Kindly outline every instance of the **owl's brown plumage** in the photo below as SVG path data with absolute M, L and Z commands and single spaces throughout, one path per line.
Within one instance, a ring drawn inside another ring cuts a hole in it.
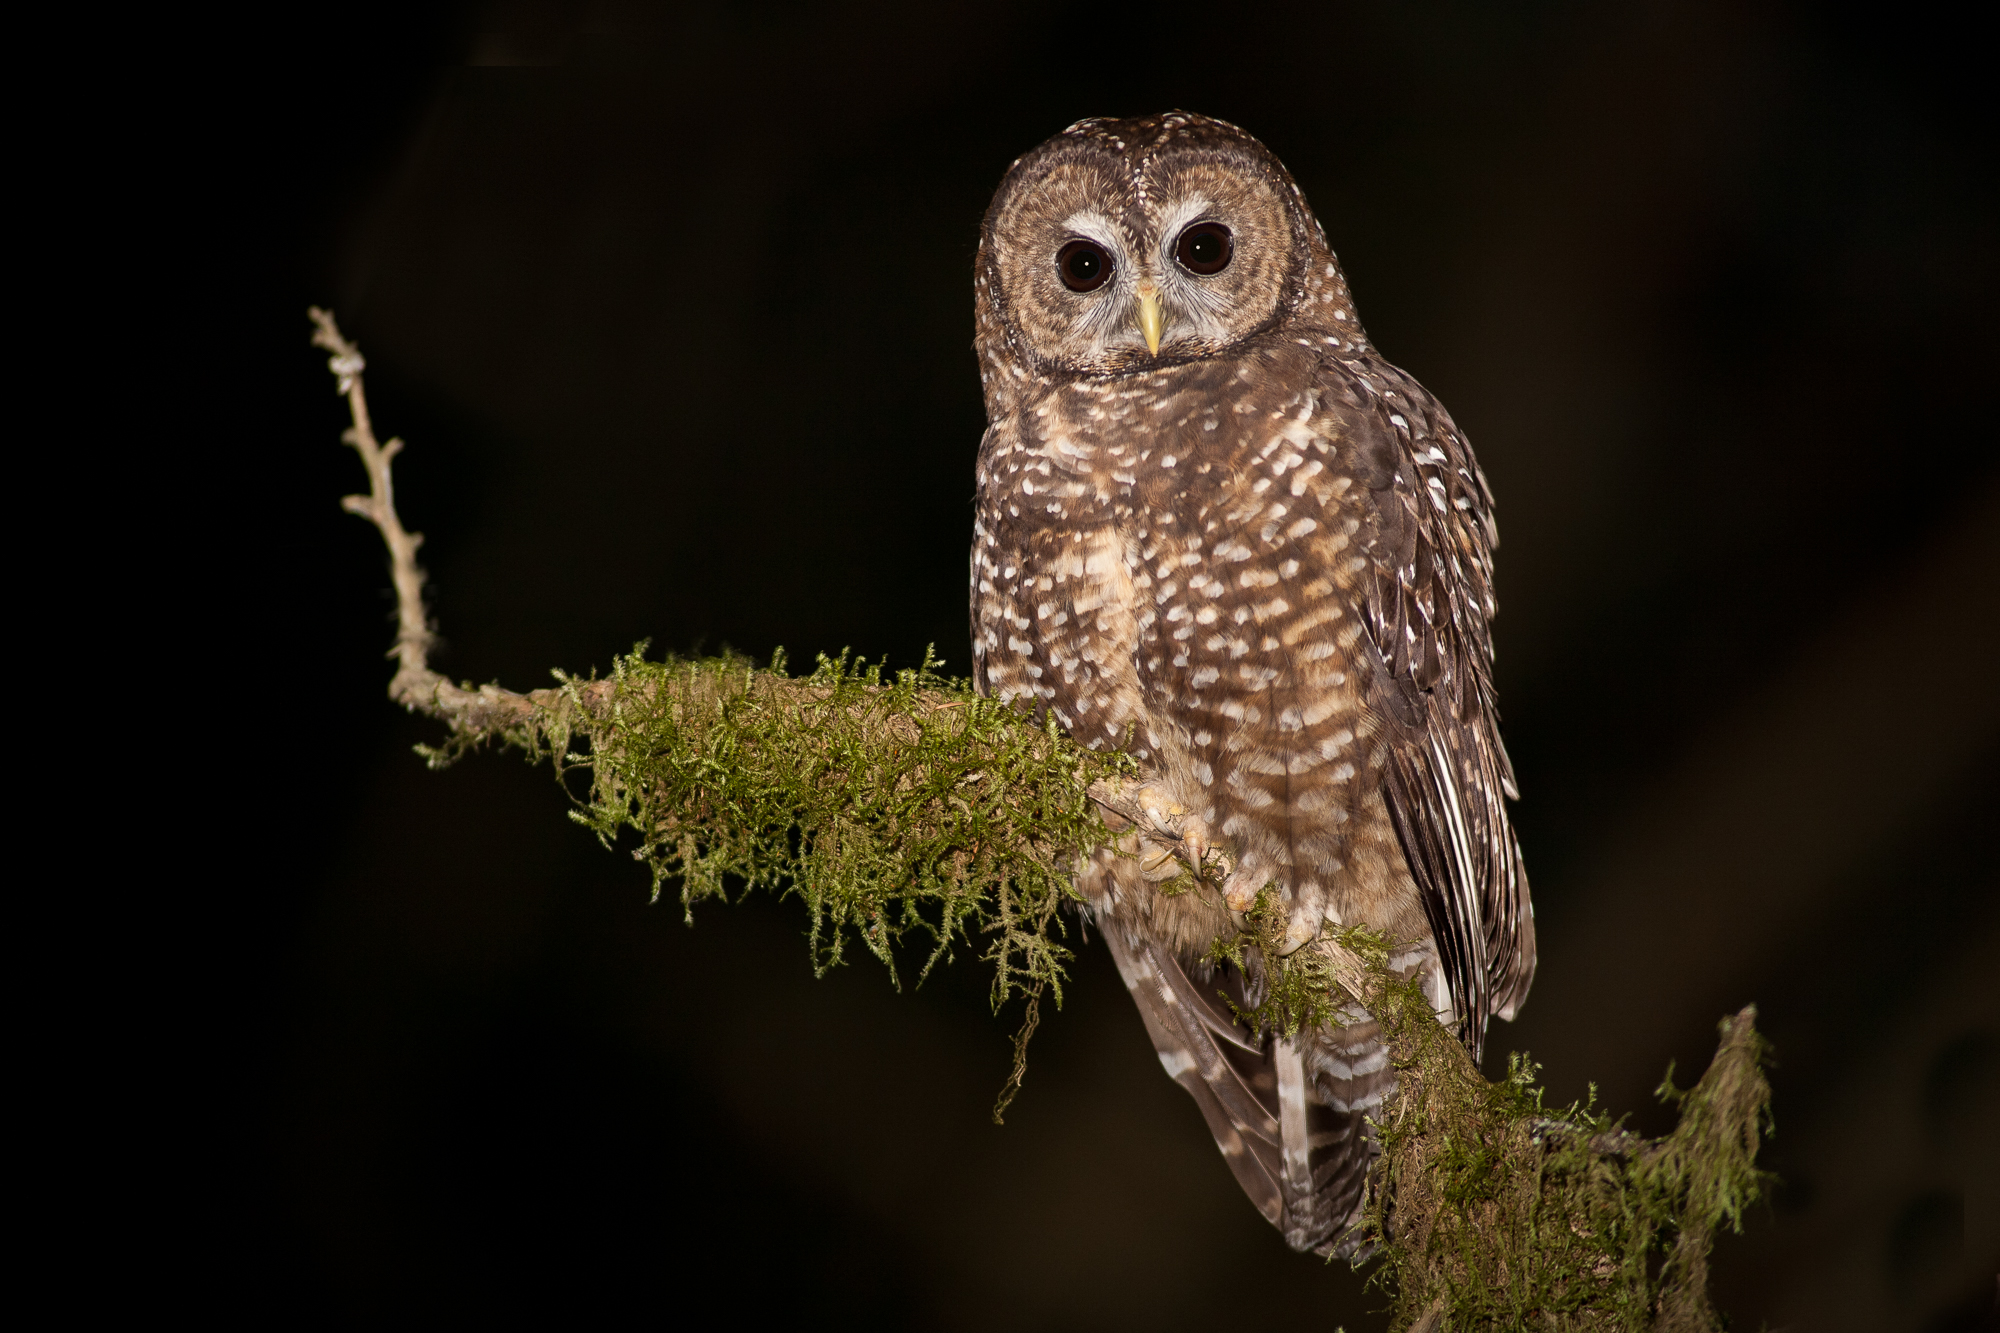
M 1265 884 L 1276 884 L 1288 908 L 1293 948 L 1332 924 L 1368 924 L 1406 942 L 1396 965 L 1422 977 L 1439 1010 L 1478 1056 L 1489 1014 L 1513 1017 L 1535 968 L 1532 908 L 1503 801 L 1515 791 L 1497 726 L 1491 678 L 1493 501 L 1469 448 L 1440 404 L 1370 347 L 1325 236 L 1284 168 L 1256 140 L 1224 122 L 1179 114 L 1078 123 L 1012 165 L 984 222 L 976 280 L 979 354 L 990 422 L 980 454 L 971 593 L 976 683 L 982 691 L 1046 710 L 1080 742 L 1128 749 L 1159 776 L 1154 799 L 1175 804 L 1235 865 L 1221 896 L 1159 894 L 1160 858 L 1101 850 L 1078 879 L 1170 1073 L 1194 1094 L 1239 1182 L 1295 1248 L 1330 1252 L 1343 1245 L 1373 1149 L 1363 1120 L 1395 1083 L 1376 1030 L 1362 1011 L 1289 1042 L 1245 1028 L 1217 992 L 1254 999 L 1262 967 L 1252 952 L 1248 976 L 1199 961 Z

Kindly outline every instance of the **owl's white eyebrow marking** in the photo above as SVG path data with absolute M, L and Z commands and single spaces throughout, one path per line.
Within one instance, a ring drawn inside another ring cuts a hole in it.
M 1174 240 L 1182 229 L 1203 215 L 1217 212 L 1212 202 L 1203 194 L 1197 192 L 1169 202 L 1160 214 L 1160 238 L 1163 258 Z
M 1083 209 L 1073 213 L 1064 219 L 1062 224 L 1065 229 L 1098 242 L 1108 249 L 1118 249 L 1119 230 L 1108 217 L 1095 209 Z

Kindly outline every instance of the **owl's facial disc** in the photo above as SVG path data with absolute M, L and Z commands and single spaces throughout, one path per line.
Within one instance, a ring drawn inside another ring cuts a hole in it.
M 1080 209 L 1062 219 L 1051 261 L 1056 278 L 1072 299 L 1064 302 L 1070 338 L 1105 356 L 1130 355 L 1143 345 L 1149 358 L 1158 358 L 1166 341 L 1212 345 L 1228 337 L 1222 325 L 1228 301 L 1199 280 L 1220 274 L 1233 256 L 1233 236 L 1227 225 L 1205 218 L 1214 208 L 1200 195 L 1174 204 L 1167 213 L 1172 228 L 1122 225 L 1096 209 Z M 1180 218 L 1197 219 L 1181 226 Z
M 1274 180 L 1229 157 L 1204 151 L 1167 152 L 1136 165 L 1097 151 L 1069 152 L 1004 186 L 991 219 L 990 242 L 1008 321 L 1021 348 L 1047 369 L 1087 374 L 1113 374 L 1220 353 L 1271 321 L 1286 293 L 1297 247 L 1291 216 Z

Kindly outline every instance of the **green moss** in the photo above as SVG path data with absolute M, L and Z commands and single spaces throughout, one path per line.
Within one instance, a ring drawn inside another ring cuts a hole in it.
M 1769 1180 L 1754 1165 L 1755 1152 L 1769 1125 L 1769 1088 L 1761 1072 L 1766 1050 L 1749 1009 L 1722 1024 L 1723 1041 L 1711 1067 L 1693 1089 L 1678 1094 L 1681 1124 L 1663 1140 L 1647 1140 L 1625 1131 L 1589 1102 L 1557 1110 L 1546 1108 L 1533 1063 L 1517 1054 L 1503 1080 L 1489 1084 L 1476 1072 L 1460 1044 L 1437 1023 L 1418 987 L 1383 974 L 1371 1008 L 1387 1029 L 1402 1085 L 1379 1126 L 1384 1153 L 1372 1187 L 1367 1227 L 1382 1246 L 1383 1263 L 1373 1279 L 1393 1294 L 1396 1327 L 1408 1327 L 1435 1310 L 1449 1329 L 1710 1330 L 1720 1326 L 1707 1298 L 1707 1258 L 1717 1229 L 1725 1222 L 1739 1229 L 1743 1213 Z
M 1245 916 L 1245 928 L 1240 935 L 1212 942 L 1206 961 L 1262 977 L 1259 1003 L 1247 1010 L 1224 993 L 1222 997 L 1239 1018 L 1256 1029 L 1273 1031 L 1289 1040 L 1302 1029 L 1332 1025 L 1339 1009 L 1357 1000 L 1341 986 L 1334 963 L 1327 955 L 1310 947 L 1287 953 L 1280 947 L 1288 917 L 1276 884 L 1263 885 Z M 1363 927 L 1337 933 L 1330 937 L 1372 962 L 1385 963 L 1387 952 L 1383 938 Z
M 672 883 L 691 922 L 696 905 L 757 888 L 797 896 L 808 910 L 813 963 L 819 972 L 841 963 L 856 943 L 898 976 L 898 946 L 916 940 L 924 953 L 918 978 L 967 947 L 992 965 L 994 1009 L 1020 995 L 1027 1007 L 999 1114 L 1018 1086 L 1042 996 L 1061 1004 L 1069 952 L 1061 906 L 1075 897 L 1071 879 L 1079 857 L 1111 836 L 1086 794 L 1092 781 L 1135 770 L 1126 756 L 1086 751 L 1011 707 L 974 695 L 968 682 L 941 677 L 929 653 L 920 669 L 887 674 L 881 666 L 822 655 L 810 676 L 789 678 L 782 654 L 764 671 L 742 658 L 650 661 L 642 646 L 613 663 L 608 694 L 585 698 L 594 683 L 565 678 L 560 699 L 539 710 L 531 723 L 486 737 L 462 734 L 431 758 L 444 763 L 483 739 L 496 739 L 589 775 L 588 792 L 571 813 L 611 848 L 623 835 L 637 837 L 633 855 L 650 867 L 654 895 Z

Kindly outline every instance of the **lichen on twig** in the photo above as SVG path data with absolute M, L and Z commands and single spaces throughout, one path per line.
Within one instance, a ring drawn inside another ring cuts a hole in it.
M 1188 842 L 1129 757 L 1084 749 L 1055 729 L 937 673 L 934 661 L 893 674 L 843 653 L 794 678 L 781 655 L 764 669 L 740 657 L 655 661 L 640 646 L 599 677 L 558 676 L 555 687 L 526 692 L 451 682 L 428 665 L 434 634 L 422 597 L 421 536 L 404 529 L 394 505 L 391 465 L 403 444 L 375 440 L 362 382 L 363 358 L 325 310 L 310 313 L 354 422 L 344 437 L 363 459 L 371 490 L 341 503 L 378 527 L 388 550 L 399 615 L 390 698 L 446 724 L 443 743 L 419 748 L 434 767 L 495 742 L 589 779 L 570 813 L 609 846 L 629 839 L 658 893 L 676 883 L 684 910 L 754 888 L 793 894 L 807 907 L 814 967 L 834 967 L 856 941 L 898 976 L 900 943 L 921 942 L 919 978 L 966 947 L 994 965 L 993 1007 L 1021 996 L 1026 1009 L 995 1120 L 1019 1088 L 1042 997 L 1061 1002 L 1069 951 L 1063 912 L 1081 856 L 1117 837 L 1173 849 L 1185 873 L 1162 891 L 1218 882 L 1228 863 Z M 1593 1105 L 1548 1109 L 1525 1056 L 1497 1083 L 1486 1082 L 1414 984 L 1389 970 L 1390 942 L 1361 928 L 1332 932 L 1295 951 L 1279 946 L 1284 915 L 1268 891 L 1247 914 L 1242 936 L 1215 942 L 1214 961 L 1242 966 L 1251 948 L 1263 959 L 1260 1003 L 1242 1019 L 1286 1036 L 1362 1006 L 1382 1025 L 1399 1082 L 1376 1127 L 1382 1154 L 1370 1178 L 1367 1228 L 1397 1329 L 1706 1330 L 1719 1326 L 1707 1298 L 1707 1257 L 1718 1227 L 1736 1225 L 1766 1183 L 1753 1161 L 1770 1119 L 1752 1008 L 1724 1022 L 1720 1052 L 1692 1090 L 1662 1089 L 1681 1109 L 1680 1127 L 1659 1141 L 1625 1132 Z

